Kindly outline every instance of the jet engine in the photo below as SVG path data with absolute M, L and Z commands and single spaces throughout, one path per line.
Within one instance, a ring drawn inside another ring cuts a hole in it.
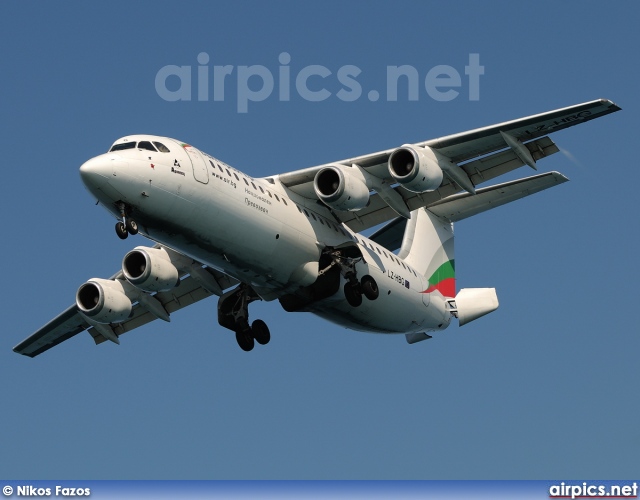
M 369 203 L 370 190 L 362 179 L 352 172 L 350 168 L 336 165 L 323 168 L 316 174 L 314 181 L 314 189 L 319 199 L 331 208 L 344 211 L 356 211 L 365 207 Z
M 132 304 L 130 300 L 126 295 L 122 286 L 118 281 L 93 278 L 80 286 L 76 294 L 76 304 L 79 310 L 86 316 L 95 322 L 105 324 L 122 322 L 128 318 L 132 310 Z
M 146 292 L 152 292 L 167 291 L 178 285 L 179 281 L 179 273 L 177 269 L 173 264 L 166 250 L 159 248 L 152 248 L 139 246 L 127 253 L 124 258 L 122 264 L 122 271 L 127 280 L 133 285 Z
M 413 192 L 419 193 L 436 190 L 442 182 L 443 178 L 443 171 L 440 165 L 442 159 L 432 150 L 428 148 L 422 148 L 409 145 L 405 145 L 391 152 L 388 163 L 389 172 L 392 177 L 405 188 Z

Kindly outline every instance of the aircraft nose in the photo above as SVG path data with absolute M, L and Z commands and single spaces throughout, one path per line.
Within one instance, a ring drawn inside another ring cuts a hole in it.
M 110 160 L 103 157 L 95 157 L 82 164 L 80 168 L 80 175 L 83 182 L 87 187 L 97 186 L 107 181 L 112 174 L 113 167 Z

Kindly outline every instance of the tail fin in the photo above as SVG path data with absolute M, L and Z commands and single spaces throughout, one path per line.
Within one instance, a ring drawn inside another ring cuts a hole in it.
M 411 218 L 407 223 L 400 251 L 398 256 L 426 277 L 429 281 L 429 286 L 426 292 L 440 291 L 444 297 L 454 298 L 456 294 L 454 248 L 454 236 L 453 223 L 442 217 L 438 217 L 423 207 L 411 213 Z
M 495 289 L 491 288 L 463 289 L 456 295 L 453 222 L 444 217 L 437 216 L 425 208 L 421 208 L 411 213 L 411 218 L 407 223 L 400 251 L 398 256 L 402 258 L 416 270 L 422 273 L 430 281 L 426 293 L 438 291 L 448 300 L 451 313 L 458 318 L 460 327 L 497 309 L 499 305 Z M 423 340 L 428 336 L 408 336 L 407 341 L 411 343 Z

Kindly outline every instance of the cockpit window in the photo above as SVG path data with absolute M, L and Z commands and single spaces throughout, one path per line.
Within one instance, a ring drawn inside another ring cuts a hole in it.
M 138 149 L 143 149 L 156 152 L 157 151 L 153 145 L 148 141 L 140 141 L 138 144 Z
M 109 151 L 109 152 L 122 151 L 120 150 L 134 149 L 136 146 L 136 142 L 126 142 L 122 143 L 113 145 Z
M 169 153 L 170 151 L 165 145 L 159 142 L 153 142 L 153 144 L 157 147 L 158 151 L 162 152 L 163 153 Z

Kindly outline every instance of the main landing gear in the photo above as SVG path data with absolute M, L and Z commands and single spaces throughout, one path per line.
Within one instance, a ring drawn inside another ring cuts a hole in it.
M 270 340 L 270 332 L 265 322 L 258 319 L 249 324 L 248 305 L 255 300 L 260 300 L 260 298 L 251 287 L 241 282 L 239 286 L 221 296 L 218 302 L 218 321 L 220 325 L 235 332 L 237 342 L 241 349 L 245 351 L 250 351 L 254 348 L 255 342 L 265 346 Z
M 138 233 L 138 226 L 136 222 L 131 218 L 127 216 L 126 211 L 127 213 L 126 207 L 124 203 L 119 203 L 118 206 L 122 220 L 116 223 L 115 227 L 116 233 L 120 239 L 126 239 L 129 234 L 134 235 Z
M 356 265 L 362 258 L 361 256 L 357 257 L 352 257 L 343 252 L 343 250 L 331 250 L 326 253 L 331 259 L 331 263 L 324 269 L 319 272 L 320 276 L 336 265 L 340 270 L 340 272 L 347 282 L 344 286 L 344 294 L 347 301 L 352 307 L 359 307 L 362 303 L 363 299 L 363 295 L 369 300 L 376 300 L 379 295 L 379 290 L 375 279 L 369 275 L 364 275 L 359 281 L 357 276 Z

